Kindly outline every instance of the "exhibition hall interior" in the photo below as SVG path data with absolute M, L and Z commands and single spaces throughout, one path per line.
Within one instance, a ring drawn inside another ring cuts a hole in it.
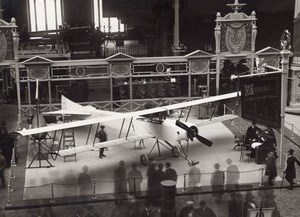
M 300 196 L 300 0 L 42 0 L 0 0 L 0 216 L 13 217 L 25 216 L 32 217 L 76 216 L 81 217 L 101 216 L 124 217 L 257 217 L 299 217 L 298 203 Z

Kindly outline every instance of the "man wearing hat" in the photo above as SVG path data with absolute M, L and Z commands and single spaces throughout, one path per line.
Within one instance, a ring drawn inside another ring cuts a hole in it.
M 300 164 L 299 160 L 295 157 L 293 155 L 294 151 L 293 149 L 289 149 L 288 151 L 288 155 L 286 164 L 286 168 L 284 172 L 285 176 L 285 178 L 290 184 L 290 185 L 289 189 L 292 190 L 294 182 L 293 181 L 296 176 L 295 163 L 297 163 L 299 167 L 300 165 Z
M 99 142 L 106 142 L 107 140 L 107 135 L 105 131 L 104 130 L 105 126 L 101 125 L 100 128 L 101 128 L 100 131 L 97 132 L 96 137 L 99 138 Z M 106 157 L 104 154 L 104 150 L 105 148 L 103 147 L 99 149 L 99 158 Z

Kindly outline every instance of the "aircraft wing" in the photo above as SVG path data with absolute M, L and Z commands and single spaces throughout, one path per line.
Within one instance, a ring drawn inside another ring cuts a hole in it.
M 77 153 L 80 153 L 89 151 L 100 148 L 110 147 L 119 145 L 131 142 L 142 140 L 142 139 L 153 138 L 153 135 L 148 134 L 144 134 L 140 135 L 134 135 L 126 138 L 122 138 L 108 141 L 107 142 L 95 143 L 93 147 L 93 145 L 86 145 L 73 148 L 72 148 L 61 150 L 57 153 L 62 157 L 70 155 Z
M 232 93 L 215 96 L 209 97 L 202 99 L 179 103 L 177 104 L 148 109 L 137 111 L 125 113 L 114 113 L 114 115 L 107 116 L 103 117 L 97 117 L 84 120 L 77 121 L 66 123 L 52 125 L 38 128 L 29 129 L 25 129 L 16 132 L 20 134 L 20 135 L 25 136 L 35 134 L 60 130 L 79 127 L 89 125 L 101 123 L 115 120 L 127 118 L 136 118 L 140 116 L 171 110 L 187 107 L 208 103 L 223 100 L 237 97 L 237 91 Z
M 90 116 L 91 114 L 91 112 L 76 111 L 64 110 L 57 110 L 59 111 L 43 112 L 43 115 L 77 115 Z

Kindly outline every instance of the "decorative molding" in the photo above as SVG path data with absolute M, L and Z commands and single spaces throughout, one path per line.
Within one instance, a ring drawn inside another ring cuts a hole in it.
M 119 76 L 124 76 L 129 74 L 130 72 L 131 67 L 130 64 L 111 64 L 110 68 L 111 70 L 112 75 Z
M 49 67 L 35 66 L 37 67 L 32 67 L 28 68 L 28 74 L 31 79 L 44 79 L 48 78 L 49 72 Z
M 5 36 L 1 31 L 0 36 L 0 62 L 4 62 L 2 61 L 5 60 L 7 54 L 7 50 L 8 46 L 7 45 L 7 41 Z
M 191 72 L 198 73 L 203 73 L 209 71 L 209 61 L 191 61 L 190 64 L 190 68 Z
M 158 63 L 156 66 L 156 72 L 160 74 L 164 73 L 166 69 L 165 65 L 162 63 Z
M 80 66 L 76 68 L 76 75 L 79 77 L 83 77 L 85 74 L 85 68 L 82 66 Z
M 246 32 L 244 26 L 241 24 L 237 22 L 238 23 L 233 23 L 230 25 L 228 27 L 226 31 L 226 46 L 229 52 L 233 54 L 237 54 L 241 52 L 244 48 L 246 41 Z M 236 25 L 237 24 L 239 25 Z

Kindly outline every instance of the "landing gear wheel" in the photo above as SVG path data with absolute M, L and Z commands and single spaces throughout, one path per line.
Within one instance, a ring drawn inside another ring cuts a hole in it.
M 149 160 L 147 156 L 145 155 L 141 155 L 140 160 L 141 160 L 141 164 L 145 166 L 148 166 Z
M 178 147 L 172 147 L 172 153 L 173 157 L 178 158 L 179 156 L 179 151 Z

